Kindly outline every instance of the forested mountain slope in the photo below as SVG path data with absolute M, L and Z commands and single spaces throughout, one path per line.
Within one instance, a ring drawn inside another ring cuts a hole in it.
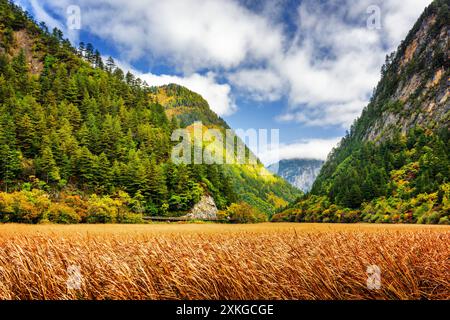
M 110 59 L 104 62 L 99 52 L 90 44 L 81 44 L 79 49 L 74 49 L 57 28 L 50 32 L 44 24 L 38 25 L 18 7 L 5 0 L 0 0 L 0 186 L 4 192 L 0 194 L 0 211 L 3 221 L 36 222 L 47 219 L 58 222 L 77 222 L 81 221 L 104 222 L 121 221 L 115 212 L 118 207 L 131 214 L 166 215 L 189 210 L 205 192 L 213 195 L 218 207 L 224 209 L 232 203 L 247 198 L 238 183 L 244 174 L 241 168 L 224 169 L 219 165 L 174 165 L 170 160 L 170 153 L 174 143 L 170 140 L 173 130 L 184 127 L 193 121 L 203 121 L 224 128 L 228 128 L 225 122 L 213 113 L 204 99 L 184 88 L 173 85 L 160 88 L 151 88 L 130 73 L 125 73 Z M 275 209 L 273 195 L 284 201 L 293 199 L 297 192 L 281 179 L 273 177 L 271 183 L 257 173 L 251 179 L 252 187 L 260 191 L 253 204 L 269 214 Z M 161 90 L 166 92 L 171 102 L 155 100 L 155 92 Z M 176 117 L 172 117 L 174 108 L 178 108 Z
M 224 175 L 230 182 L 233 190 L 238 196 L 236 197 L 265 212 L 271 213 L 293 200 L 302 193 L 279 177 L 274 175 L 268 171 L 258 159 L 256 164 L 252 164 L 248 163 L 231 165 L 220 165 L 220 169 Z M 200 121 L 204 129 L 219 129 L 225 138 L 226 130 L 230 128 L 226 122 L 215 114 L 210 108 L 208 103 L 198 94 L 176 84 L 172 84 L 159 87 L 152 87 L 150 95 L 151 100 L 159 103 L 164 106 L 167 115 L 171 121 L 176 121 L 182 127 L 192 128 L 193 124 Z M 231 150 L 225 150 L 226 144 L 220 146 L 214 141 L 215 148 L 221 148 L 224 155 Z M 247 157 L 251 152 L 245 145 L 245 153 Z M 237 145 L 231 152 L 237 152 Z M 238 137 L 235 138 L 242 142 Z
M 336 149 L 332 151 L 322 169 L 309 195 L 275 218 L 302 221 L 355 221 L 449 223 L 450 169 L 449 131 L 450 117 L 449 87 L 450 77 L 450 17 L 448 0 L 435 0 L 425 11 L 396 51 L 387 58 L 381 72 L 382 77 L 369 104 Z

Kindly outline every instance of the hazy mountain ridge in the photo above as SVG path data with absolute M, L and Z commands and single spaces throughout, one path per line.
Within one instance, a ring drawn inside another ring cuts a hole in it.
M 306 159 L 290 159 L 288 160 L 282 160 L 277 163 L 268 166 L 268 170 L 281 177 L 297 188 L 301 190 L 306 193 L 310 190 L 313 184 L 319 173 L 324 161 L 320 160 Z

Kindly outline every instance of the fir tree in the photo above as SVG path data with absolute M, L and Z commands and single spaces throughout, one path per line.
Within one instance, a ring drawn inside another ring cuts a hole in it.
M 59 169 L 54 159 L 52 151 L 49 147 L 45 147 L 42 151 L 42 155 L 40 160 L 39 163 L 40 170 L 42 175 L 47 183 L 52 182 L 57 182 L 61 179 L 60 176 Z

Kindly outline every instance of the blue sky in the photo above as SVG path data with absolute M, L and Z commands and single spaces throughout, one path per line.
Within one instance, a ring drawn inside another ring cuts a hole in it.
M 15 0 L 39 21 L 45 21 L 49 27 L 60 27 L 75 46 L 81 41 L 90 42 L 106 57 L 111 55 L 122 68 L 130 70 L 152 85 L 176 82 L 202 94 L 208 101 L 212 109 L 224 118 L 232 128 L 280 129 L 280 142 L 279 157 L 284 158 L 324 158 L 345 132 L 367 103 L 380 75 L 380 70 L 386 55 L 395 49 L 431 0 L 296 0 L 156 0 Z M 74 5 L 80 7 L 81 29 L 68 30 L 68 8 Z M 267 164 L 272 161 L 270 155 L 260 155 Z

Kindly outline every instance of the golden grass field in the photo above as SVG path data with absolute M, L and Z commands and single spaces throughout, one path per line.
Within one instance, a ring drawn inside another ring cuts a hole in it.
M 389 225 L 287 224 L 266 224 L 254 225 L 193 224 L 103 225 L 0 225 L 0 299 L 450 299 L 450 226 Z M 381 272 L 381 287 L 377 290 L 367 289 L 367 268 L 371 265 L 378 265 Z M 73 288 L 73 266 L 81 272 L 81 278 L 75 277 L 79 287 Z

